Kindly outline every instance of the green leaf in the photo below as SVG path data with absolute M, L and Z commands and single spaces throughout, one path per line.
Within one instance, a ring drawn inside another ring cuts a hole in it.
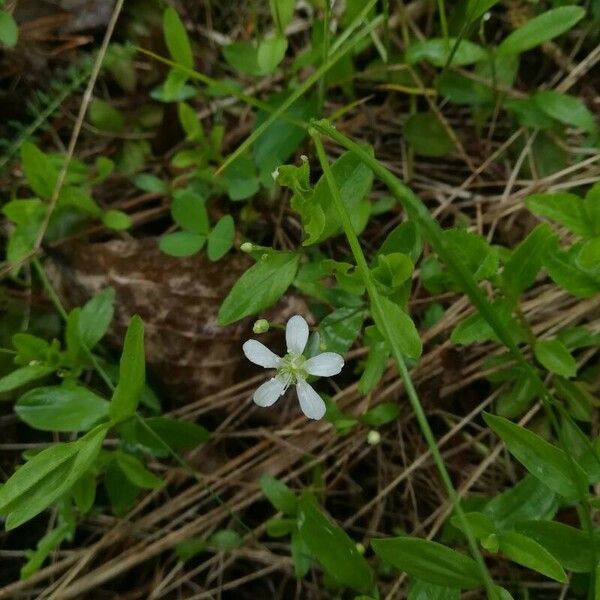
M 590 237 L 600 236 L 600 182 L 596 182 L 587 192 L 583 201 L 587 218 L 588 220 Z
M 55 370 L 54 368 L 41 364 L 34 364 L 32 365 L 28 365 L 15 370 L 0 379 L 0 394 L 11 392 L 27 384 L 47 376 Z
M 552 235 L 550 227 L 545 224 L 538 224 L 512 252 L 504 267 L 502 275 L 503 286 L 514 298 L 518 298 L 522 292 L 529 288 L 534 282 L 542 264 L 542 259 L 546 245 Z
M 440 121 L 437 116 L 430 112 L 412 114 L 404 124 L 403 131 L 406 140 L 413 148 L 417 154 L 429 157 L 441 157 L 450 153 L 454 148 L 454 143 L 448 132 Z
M 60 386 L 44 387 L 34 389 L 21 396 L 15 405 L 15 411 L 20 419 L 32 427 L 44 431 L 67 432 L 76 431 L 87 431 L 108 415 L 108 402 L 81 385 L 65 385 Z
M 272 18 L 278 30 L 283 33 L 283 32 L 292 19 L 294 14 L 295 4 L 295 0 L 269 0 L 270 9 Z
M 421 235 L 417 226 L 413 221 L 406 221 L 396 226 L 386 237 L 378 251 L 378 254 L 385 254 L 400 253 L 408 255 L 415 264 L 422 252 L 422 245 Z
M 319 327 L 319 331 L 321 338 L 320 344 L 321 350 L 336 352 L 340 354 L 345 354 L 356 340 L 360 333 L 364 319 L 364 310 L 360 308 L 348 307 L 342 307 L 334 311 L 321 320 Z
M 139 493 L 139 488 L 128 479 L 123 471 L 119 466 L 116 460 L 110 460 L 107 465 L 104 476 L 104 484 L 113 512 L 118 516 L 123 515 L 132 507 Z
M 21 580 L 26 580 L 38 571 L 50 553 L 56 549 L 65 539 L 73 535 L 73 525 L 70 523 L 63 523 L 63 524 L 45 534 L 37 543 L 35 551 L 28 551 L 28 559 L 21 569 L 20 574 Z
M 580 269 L 577 264 L 579 248 L 575 245 L 565 251 L 560 250 L 558 246 L 558 239 L 554 237 L 546 248 L 543 259 L 543 265 L 549 276 L 559 287 L 564 289 L 574 296 L 585 298 L 593 297 L 600 292 L 600 278 L 593 276 L 590 272 Z
M 133 429 L 127 431 L 129 441 L 141 446 L 155 456 L 162 457 L 168 457 L 171 451 L 177 452 L 194 448 L 200 444 L 207 442 L 211 435 L 204 427 L 188 421 L 182 421 L 165 417 L 152 417 L 143 419 L 145 426 L 136 419 L 133 423 Z
M 133 455 L 119 451 L 116 455 L 116 459 L 119 467 L 123 472 L 129 481 L 139 488 L 146 489 L 157 489 L 163 486 L 164 482 L 145 467 L 141 461 Z
M 303 537 L 296 531 L 292 533 L 291 540 L 291 554 L 296 578 L 301 579 L 306 576 L 306 575 L 310 569 L 312 562 L 312 556 L 308 547 L 304 541 Z
M 42 152 L 32 142 L 24 142 L 21 147 L 21 165 L 28 183 L 33 192 L 42 198 L 47 200 L 52 197 L 57 181 L 58 173 L 47 156 Z
M 487 56 L 485 49 L 474 43 L 464 39 L 460 40 L 455 38 L 451 38 L 447 40 L 440 38 L 433 38 L 427 40 L 418 42 L 411 44 L 405 55 L 405 59 L 408 64 L 414 64 L 422 60 L 425 60 L 438 67 L 445 67 L 452 56 L 451 66 L 463 66 L 475 63 L 483 59 Z
M 89 119 L 91 124 L 95 127 L 101 130 L 117 133 L 122 131 L 125 125 L 125 118 L 123 114 L 109 103 L 98 98 L 94 98 L 89 109 Z
M 576 258 L 577 265 L 583 270 L 596 275 L 600 275 L 600 236 L 586 241 L 580 248 Z
M 355 215 L 359 212 L 361 203 L 371 190 L 373 179 L 373 173 L 353 152 L 346 152 L 331 165 L 331 170 L 343 201 L 350 215 Z M 328 183 L 325 176 L 321 176 L 314 189 L 314 194 L 310 202 L 318 204 L 321 208 L 325 216 L 325 225 L 321 233 L 316 241 L 320 242 L 338 233 L 342 229 Z
M 567 576 L 558 561 L 546 550 L 542 546 L 532 539 L 519 533 L 513 532 L 505 532 L 498 535 L 499 545 L 500 552 L 512 561 L 534 570 L 550 578 L 563 583 L 567 582 Z
M 410 278 L 412 274 L 414 266 L 410 258 L 406 255 L 402 253 L 394 253 L 390 254 L 377 254 L 377 266 L 371 269 L 372 274 L 376 281 L 391 290 L 396 290 Z
M 0 10 L 0 43 L 10 48 L 14 47 L 16 45 L 18 38 L 18 27 L 12 15 L 5 10 Z
M 535 358 L 549 371 L 567 378 L 577 375 L 577 363 L 566 347 L 560 341 L 556 340 L 546 340 L 538 341 L 534 347 Z
M 61 208 L 72 208 L 83 214 L 98 218 L 102 217 L 102 211 L 86 189 L 69 186 L 63 186 L 59 194 L 58 206 Z
M 186 562 L 205 551 L 207 548 L 207 540 L 197 537 L 192 537 L 180 543 L 175 546 L 175 552 L 178 558 L 182 562 Z
M 114 314 L 114 305 L 115 293 L 112 288 L 107 288 L 95 296 L 82 307 L 79 317 L 79 332 L 81 340 L 87 349 L 90 350 L 99 342 L 108 330 Z
M 452 332 L 451 336 L 451 340 L 454 344 L 465 345 L 492 340 L 497 341 L 498 339 L 494 331 L 484 317 L 477 311 L 458 324 Z M 507 331 L 509 331 L 515 341 L 522 339 L 521 330 L 515 322 L 512 316 L 512 307 L 504 298 L 493 301 L 492 306 L 497 316 Z
M 272 305 L 281 298 L 295 277 L 299 262 L 299 255 L 293 253 L 279 252 L 269 252 L 262 256 L 257 263 L 248 269 L 233 286 L 220 308 L 218 315 L 218 323 L 222 326 L 228 325 L 245 317 L 259 312 Z
M 117 231 L 121 231 L 129 228 L 132 224 L 131 218 L 125 212 L 118 210 L 111 209 L 104 212 L 102 219 L 103 224 L 110 229 Z
M 259 180 L 257 176 L 255 166 L 251 158 L 246 155 L 242 155 L 227 166 L 223 173 L 227 186 L 227 191 L 231 200 L 236 201 L 242 200 L 253 196 L 260 188 Z
M 174 221 L 183 229 L 192 233 L 204 236 L 208 234 L 209 228 L 209 221 L 204 198 L 200 195 L 190 190 L 182 190 L 175 193 L 171 206 L 171 214 Z
M 286 37 L 275 37 L 265 39 L 260 42 L 257 52 L 257 62 L 262 74 L 269 74 L 273 72 L 284 58 L 288 45 Z
M 557 510 L 559 502 L 556 494 L 541 481 L 531 475 L 527 475 L 518 483 L 495 497 L 486 504 L 483 511 L 492 521 L 497 530 L 513 529 L 516 523 L 523 521 L 551 518 Z
M 167 7 L 164 12 L 163 17 L 163 31 L 167 48 L 172 59 L 176 62 L 190 69 L 193 69 L 193 56 L 191 47 L 186 30 L 177 12 L 171 7 Z
M 260 77 L 263 73 L 262 69 L 258 63 L 258 53 L 257 48 L 253 43 L 242 41 L 240 42 L 235 42 L 223 48 L 223 55 L 228 64 L 241 73 Z
M 493 249 L 484 237 L 461 228 L 444 230 L 443 234 L 444 240 L 451 248 L 454 253 L 460 257 L 463 263 L 469 270 L 477 281 L 495 276 L 497 272 L 499 259 L 497 251 Z
M 207 253 L 208 257 L 211 261 L 217 261 L 225 255 L 233 246 L 235 235 L 235 226 L 234 221 L 231 215 L 226 215 L 221 217 L 215 226 L 211 231 L 208 237 Z
M 581 485 L 587 486 L 587 477 L 579 465 L 573 460 L 573 466 L 564 452 L 534 433 L 501 417 L 485 413 L 484 419 L 490 428 L 503 440 L 511 454 L 533 475 L 553 490 L 567 498 L 571 498 L 577 495 L 577 490 L 572 478 L 577 478 Z
M 294 493 L 287 485 L 270 475 L 266 474 L 260 478 L 260 486 L 263 493 L 275 508 L 285 514 L 292 516 L 296 515 L 298 507 L 298 501 Z
M 160 194 L 167 194 L 169 191 L 169 187 L 167 183 L 158 177 L 149 173 L 141 173 L 132 177 L 132 182 L 141 190 L 149 193 Z
M 88 471 L 99 452 L 107 431 L 107 425 L 100 425 L 75 442 L 56 445 L 41 451 L 16 471 L 8 481 L 0 489 L 0 513 L 7 516 L 5 525 L 7 530 L 15 528 L 34 517 L 67 492 L 80 477 Z
M 311 553 L 329 575 L 340 585 L 347 586 L 359 592 L 371 593 L 374 587 L 374 578 L 372 570 L 364 558 L 358 551 L 355 544 L 342 529 L 335 525 L 324 515 L 310 496 L 306 494 L 300 500 L 298 521 L 299 533 Z
M 178 117 L 181 125 L 186 134 L 186 140 L 193 142 L 198 142 L 204 138 L 204 133 L 202 125 L 196 113 L 192 107 L 184 102 L 178 102 Z
M 370 427 L 379 427 L 395 420 L 398 416 L 400 412 L 400 406 L 395 402 L 384 402 L 370 409 L 364 414 L 361 417 L 361 421 L 366 425 Z
M 534 194 L 525 199 L 525 204 L 528 209 L 537 216 L 545 217 L 559 224 L 563 225 L 575 234 L 586 237 L 589 232 L 589 227 L 586 213 L 582 199 L 574 194 L 566 192 L 558 192 L 554 193 Z
M 415 581 L 411 587 L 408 596 L 408 600 L 460 600 L 460 591 L 459 589 L 436 585 L 422 581 Z
M 559 93 L 552 90 L 543 90 L 537 92 L 533 97 L 534 101 L 544 113 L 563 124 L 577 128 L 591 134 L 597 132 L 597 126 L 596 119 L 592 113 L 581 99 L 577 97 Z
M 165 235 L 160 239 L 159 246 L 161 251 L 169 256 L 180 257 L 192 256 L 201 250 L 206 241 L 206 236 L 186 231 L 180 231 Z
M 518 54 L 535 47 L 562 34 L 570 29 L 585 16 L 585 10 L 578 6 L 563 6 L 548 10 L 530 20 L 513 32 L 499 45 L 497 50 L 498 54 Z
M 379 300 L 385 319 L 384 321 L 378 310 L 371 310 L 373 318 L 378 329 L 384 338 L 390 342 L 394 341 L 398 346 L 403 354 L 411 358 L 420 358 L 422 351 L 422 343 L 418 331 L 409 315 L 402 310 L 398 305 L 384 296 L 380 296 Z
M 381 379 L 388 363 L 390 352 L 388 345 L 377 328 L 373 326 L 370 326 L 365 329 L 365 343 L 369 348 L 369 352 L 365 363 L 364 370 L 359 381 L 359 392 L 365 395 L 374 388 Z
M 112 422 L 119 422 L 133 415 L 136 411 L 139 400 L 144 388 L 145 382 L 144 328 L 143 320 L 135 314 L 131 319 L 126 334 L 120 364 L 119 381 L 111 400 L 109 412 Z
M 242 538 L 236 531 L 228 529 L 224 529 L 214 533 L 209 539 L 209 543 L 219 551 L 230 551 L 238 547 L 242 544 Z
M 488 516 L 481 512 L 466 512 L 464 517 L 469 529 L 477 539 L 485 538 L 496 533 L 496 529 Z M 451 518 L 452 525 L 458 529 L 466 533 L 465 529 L 462 524 L 462 520 L 456 515 Z
M 260 173 L 261 180 L 265 186 L 270 187 L 273 183 L 271 174 L 294 154 L 306 136 L 306 131 L 303 127 L 290 123 L 283 119 L 277 119 L 265 129 L 260 137 L 254 143 L 252 151 L 254 162 Z M 287 112 L 290 116 L 306 121 L 308 121 L 317 114 L 315 97 L 304 97 L 296 101 Z M 289 92 L 288 90 L 271 95 L 267 100 L 267 104 L 274 109 L 287 99 Z M 259 110 L 256 116 L 255 129 L 259 128 L 271 115 L 267 110 Z M 301 171 L 306 163 L 302 163 Z M 282 183 L 280 178 L 277 183 Z M 308 165 L 304 168 L 308 171 Z
M 551 555 L 557 559 L 564 569 L 580 573 L 590 572 L 593 568 L 592 560 L 593 548 L 589 535 L 583 531 L 559 522 L 551 521 L 527 521 L 517 523 L 515 528 L 517 532 L 534 540 L 546 549 Z M 596 536 L 596 545 L 600 547 L 600 541 Z
M 371 543 L 374 551 L 383 560 L 399 570 L 403 571 L 420 580 L 436 585 L 445 586 L 462 589 L 472 589 L 481 586 L 483 582 L 477 563 L 471 558 L 438 543 L 422 539 L 409 537 L 396 537 L 398 538 L 374 539 Z
M 83 514 L 87 514 L 93 506 L 96 495 L 96 486 L 97 488 L 96 478 L 93 472 L 88 472 L 76 481 L 71 491 L 74 500 L 78 510 Z
M 268 535 L 272 537 L 283 537 L 291 534 L 297 530 L 296 519 L 291 519 L 271 518 L 266 523 L 266 530 Z

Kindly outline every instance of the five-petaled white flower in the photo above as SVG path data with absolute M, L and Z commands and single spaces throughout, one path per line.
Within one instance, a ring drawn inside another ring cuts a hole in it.
M 326 411 L 325 403 L 316 391 L 305 381 L 309 375 L 318 376 L 332 376 L 338 374 L 342 369 L 344 362 L 342 355 L 332 352 L 325 352 L 308 359 L 303 355 L 309 336 L 309 326 L 303 317 L 298 314 L 289 319 L 286 328 L 287 353 L 282 359 L 257 340 L 251 339 L 245 342 L 243 346 L 244 353 L 250 361 L 265 368 L 278 370 L 276 375 L 261 385 L 254 393 L 253 400 L 258 406 L 265 407 L 273 405 L 286 391 L 291 384 L 295 384 L 300 406 L 304 414 L 310 419 L 321 419 Z

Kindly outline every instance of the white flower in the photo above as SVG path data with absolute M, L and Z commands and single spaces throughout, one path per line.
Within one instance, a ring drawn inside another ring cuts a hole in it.
M 303 354 L 309 335 L 308 324 L 302 316 L 296 315 L 289 319 L 286 329 L 287 354 L 282 358 L 274 353 L 261 343 L 253 339 L 246 341 L 243 346 L 244 355 L 252 362 L 265 368 L 277 370 L 276 375 L 261 385 L 254 393 L 253 400 L 258 406 L 265 407 L 273 405 L 286 391 L 290 385 L 295 384 L 301 409 L 308 418 L 315 419 L 321 419 L 326 411 L 325 403 L 315 390 L 305 381 L 309 375 L 318 376 L 333 376 L 340 372 L 344 363 L 343 357 L 337 353 L 325 352 L 308 359 Z

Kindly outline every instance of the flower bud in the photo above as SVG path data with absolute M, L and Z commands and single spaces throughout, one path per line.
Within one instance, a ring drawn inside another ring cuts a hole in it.
M 274 181 L 277 181 L 277 179 L 279 176 L 279 168 L 276 168 L 271 174 L 272 177 Z
M 359 554 L 364 555 L 365 551 L 365 547 L 362 543 L 358 542 L 355 544 L 356 550 L 357 550 Z
M 376 445 L 380 443 L 381 441 L 381 437 L 380 433 L 376 430 L 370 430 L 367 436 L 367 443 L 370 445 Z
M 254 323 L 253 327 L 253 331 L 255 334 L 259 334 L 266 333 L 269 329 L 270 325 L 268 321 L 265 319 L 259 319 Z
M 241 244 L 240 249 L 241 251 L 245 253 L 249 253 L 253 251 L 253 244 L 250 242 L 245 242 Z

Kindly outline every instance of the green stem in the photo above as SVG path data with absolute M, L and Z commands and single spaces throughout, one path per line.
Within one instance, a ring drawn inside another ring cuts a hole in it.
M 458 518 L 466 535 L 471 552 L 477 563 L 489 598 L 495 599 L 494 583 L 488 571 L 476 540 L 470 528 L 460 503 L 460 499 L 445 465 L 438 446 L 414 386 L 403 357 L 394 335 L 391 334 L 392 327 L 382 306 L 379 294 L 373 280 L 365 257 L 351 222 L 350 216 L 343 202 L 322 143 L 319 134 L 311 133 L 314 141 L 318 157 L 326 179 L 346 237 L 369 297 L 372 311 L 377 317 L 376 321 L 381 322 L 386 330 L 382 332 L 386 337 L 409 399 L 413 411 Z
M 339 132 L 326 121 L 312 122 L 313 128 L 334 140 L 347 149 L 355 153 L 386 185 L 403 206 L 410 218 L 414 220 L 425 233 L 429 243 L 445 263 L 447 267 L 482 316 L 492 328 L 501 341 L 535 384 L 546 412 L 557 435 L 561 449 L 565 452 L 571 471 L 571 478 L 579 500 L 585 509 L 582 513 L 582 525 L 591 540 L 595 539 L 591 513 L 591 507 L 585 486 L 577 475 L 575 462 L 567 445 L 553 408 L 554 400 L 535 368 L 527 361 L 508 330 L 498 316 L 468 269 L 454 254 L 443 237 L 443 233 L 439 225 L 431 216 L 427 208 L 415 194 L 378 161 L 357 144 Z M 596 544 L 592 543 L 593 553 L 592 559 L 596 564 L 597 558 Z
M 330 9 L 329 0 L 326 0 L 324 4 L 323 35 L 322 64 L 326 64 L 330 48 Z M 323 114 L 323 109 L 325 100 L 326 84 L 326 77 L 324 77 L 319 81 L 318 90 L 318 114 Z

